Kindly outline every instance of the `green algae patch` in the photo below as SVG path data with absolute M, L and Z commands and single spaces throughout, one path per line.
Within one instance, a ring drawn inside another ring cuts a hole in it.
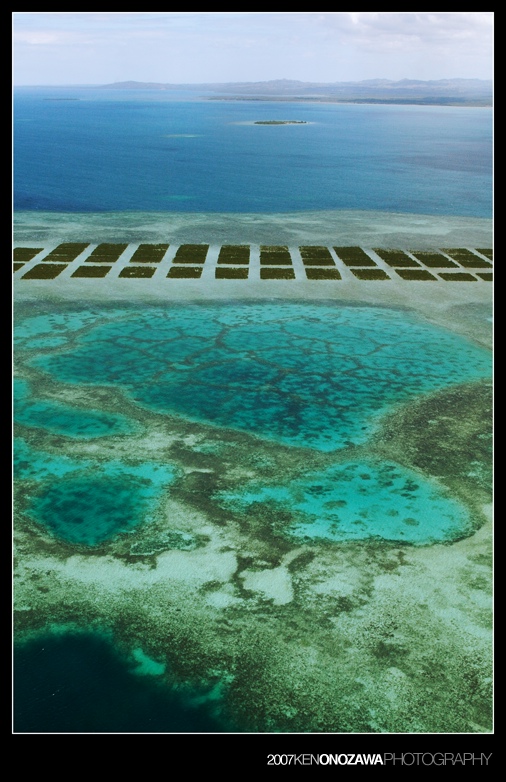
M 444 493 L 443 489 L 419 474 L 391 462 L 356 461 L 340 463 L 320 472 L 308 473 L 283 485 L 245 486 L 237 493 L 230 492 L 217 495 L 217 500 L 229 508 L 244 512 L 256 512 L 265 515 L 264 508 L 283 511 L 288 516 L 289 522 L 275 522 L 275 532 L 306 542 L 337 542 L 374 540 L 419 545 L 426 545 L 454 540 L 469 534 L 473 528 L 469 513 L 466 508 Z
M 483 255 L 484 255 L 491 260 L 493 260 L 493 252 L 492 248 L 476 248 L 477 252 L 478 252 Z
M 387 273 L 382 269 L 352 268 L 351 271 L 358 279 L 363 280 L 384 280 L 391 279 Z
M 396 273 L 403 279 L 417 281 L 437 280 L 437 278 L 427 270 L 419 269 L 395 269 Z
M 449 255 L 458 262 L 459 265 L 465 268 L 490 268 L 492 264 L 467 248 L 451 248 L 443 250 Z M 488 256 L 492 261 L 492 254 L 490 250 Z M 486 255 L 488 253 L 482 252 Z
M 363 249 L 357 246 L 334 246 L 334 250 L 338 256 L 346 266 L 351 267 L 357 266 L 362 267 L 374 267 L 378 265 Z
M 492 282 L 493 280 L 493 273 L 491 272 L 476 272 L 476 274 L 479 278 L 483 280 Z
M 245 265 L 249 264 L 250 256 L 250 247 L 247 245 L 223 245 L 220 249 L 217 264 Z
M 246 268 L 216 268 L 215 273 L 215 279 L 247 279 L 249 270 Z
M 69 263 L 76 259 L 89 245 L 86 243 L 74 243 L 70 242 L 68 243 L 62 243 L 54 249 L 44 258 L 44 262 L 51 261 Z
M 209 247 L 207 244 L 185 244 L 179 246 L 173 259 L 173 263 L 178 264 L 204 264 Z
M 336 269 L 320 268 L 306 268 L 306 276 L 308 280 L 340 280 L 341 276 L 340 272 Z
M 420 264 L 412 258 L 406 253 L 400 250 L 395 250 L 378 248 L 374 248 L 374 252 L 391 267 L 398 268 L 413 268 L 420 267 Z
M 119 273 L 118 277 L 123 278 L 151 278 L 153 275 L 156 269 L 152 267 L 148 266 L 131 266 L 125 267 Z
M 335 262 L 328 248 L 324 246 L 301 246 L 299 249 L 304 266 L 335 266 Z
M 414 256 L 420 260 L 423 264 L 429 268 L 458 268 L 458 265 L 441 253 L 425 251 L 411 251 Z
M 461 272 L 450 272 L 446 273 L 442 272 L 438 274 L 440 278 L 447 281 L 477 281 L 477 277 L 469 273 Z
M 40 280 L 56 278 L 63 270 L 67 268 L 65 264 L 59 264 L 49 263 L 45 264 L 41 263 L 31 268 L 23 275 L 21 279 L 36 279 Z
M 260 245 L 260 265 L 271 265 L 275 266 L 292 265 L 292 260 L 287 246 L 278 246 Z
M 91 266 L 83 266 L 79 267 L 72 273 L 71 277 L 80 278 L 102 278 L 106 276 L 112 267 L 110 266 Z
M 140 244 L 133 254 L 130 260 L 131 263 L 158 263 L 162 260 L 170 245 L 168 244 Z
M 202 271 L 202 267 L 188 266 L 189 267 L 181 266 L 172 266 L 166 276 L 169 278 L 190 279 L 197 279 L 201 277 Z
M 14 262 L 13 265 L 13 272 L 15 272 L 17 271 L 25 265 L 25 263 L 23 262 Z
M 13 253 L 13 257 L 14 261 L 21 262 L 26 262 L 32 259 L 38 254 L 43 251 L 43 248 L 21 247 L 15 247 Z
M 118 259 L 128 247 L 128 244 L 110 243 L 103 243 L 98 245 L 86 259 L 86 262 L 95 263 L 111 263 L 117 261 Z
M 260 279 L 265 280 L 290 280 L 295 279 L 295 273 L 293 269 L 279 268 L 274 267 L 270 268 L 260 268 Z

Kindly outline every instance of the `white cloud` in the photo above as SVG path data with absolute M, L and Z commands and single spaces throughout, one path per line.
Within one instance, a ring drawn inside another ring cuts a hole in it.
M 64 73 L 68 83 L 106 82 L 123 78 L 167 82 L 194 82 L 247 80 L 252 81 L 273 78 L 291 78 L 309 81 L 357 80 L 367 78 L 434 78 L 463 77 L 492 78 L 493 12 L 184 12 L 25 12 L 12 14 L 16 83 L 62 83 Z M 130 52 L 127 74 L 125 48 Z

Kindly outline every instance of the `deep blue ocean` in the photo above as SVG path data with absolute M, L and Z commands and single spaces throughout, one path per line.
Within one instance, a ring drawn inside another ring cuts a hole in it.
M 14 93 L 14 211 L 86 212 L 273 213 L 322 210 L 360 210 L 492 218 L 492 108 L 440 107 L 210 100 L 195 93 L 183 93 L 72 88 L 17 88 Z M 278 125 L 256 125 L 264 120 L 294 120 L 308 124 Z

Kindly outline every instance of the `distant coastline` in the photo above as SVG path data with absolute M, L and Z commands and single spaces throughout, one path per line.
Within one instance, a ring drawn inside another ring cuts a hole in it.
M 284 79 L 258 82 L 241 82 L 198 84 L 162 84 L 130 81 L 104 85 L 104 89 L 126 89 L 175 90 L 182 89 L 204 93 L 202 97 L 208 100 L 293 102 L 416 105 L 484 107 L 492 107 L 493 91 L 492 80 L 468 79 L 456 79 L 426 80 L 398 80 L 376 79 L 353 82 L 318 83 Z
M 493 80 L 454 78 L 435 80 L 416 80 L 404 79 L 397 81 L 385 79 L 375 79 L 352 82 L 308 82 L 284 79 L 256 82 L 243 82 L 179 84 L 133 81 L 117 82 L 108 84 L 58 85 L 51 89 L 96 89 L 105 90 L 173 92 L 182 91 L 195 93 L 195 97 L 206 100 L 327 103 L 378 104 L 439 106 L 493 107 Z M 32 85 L 32 87 L 49 87 L 52 85 Z

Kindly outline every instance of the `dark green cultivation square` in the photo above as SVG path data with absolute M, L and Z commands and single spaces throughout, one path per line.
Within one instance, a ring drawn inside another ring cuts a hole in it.
M 38 264 L 31 268 L 27 273 L 23 275 L 22 279 L 53 279 L 56 277 L 67 267 L 63 264 Z
M 452 248 L 444 251 L 457 261 L 459 265 L 465 268 L 489 268 L 492 266 L 491 262 L 480 257 L 473 252 L 465 248 Z
M 345 247 L 333 247 L 334 250 L 338 256 L 347 267 L 352 267 L 356 266 L 363 267 L 376 267 L 377 263 L 366 254 L 360 247 L 352 246 L 347 246 Z
M 17 271 L 25 265 L 25 263 L 21 262 L 14 262 L 13 267 L 13 271 L 15 272 Z
M 483 280 L 492 282 L 493 280 L 493 273 L 491 272 L 476 272 L 477 276 Z
M 250 247 L 247 245 L 223 245 L 220 250 L 218 258 L 218 264 L 245 265 L 249 264 L 250 256 Z
M 270 246 L 262 245 L 260 248 L 260 264 L 270 266 L 292 266 L 292 260 L 287 246 Z
M 13 254 L 14 261 L 19 262 L 26 262 L 30 260 L 43 250 L 43 248 L 15 247 Z
M 112 267 L 110 266 L 80 266 L 72 273 L 71 277 L 86 278 L 101 278 L 105 276 L 109 272 Z
M 98 263 L 111 263 L 116 261 L 128 246 L 128 244 L 102 243 L 95 248 L 85 262 Z
M 435 252 L 417 251 L 412 251 L 413 255 L 420 260 L 423 264 L 429 268 L 458 268 L 457 264 L 450 260 L 440 253 Z
M 267 268 L 260 268 L 260 279 L 277 280 L 288 280 L 295 279 L 295 274 L 293 269 L 289 268 L 277 268 L 271 267 Z
M 492 248 L 476 248 L 476 251 L 485 256 L 491 260 L 493 260 L 493 252 Z
M 125 278 L 151 278 L 155 272 L 155 268 L 148 266 L 131 266 L 125 267 L 119 273 L 118 277 Z
M 70 263 L 82 253 L 89 245 L 89 243 L 73 243 L 69 242 L 67 243 L 61 243 L 55 248 L 44 258 L 44 262 L 51 262 Z
M 338 270 L 335 268 L 330 269 L 326 268 L 305 268 L 307 279 L 312 280 L 340 280 L 341 276 Z
M 437 280 L 437 277 L 432 274 L 428 271 L 423 269 L 396 269 L 396 273 L 402 278 L 406 280 L 420 281 L 431 280 Z
M 181 264 L 203 264 L 205 261 L 209 247 L 209 245 L 189 244 L 179 246 L 172 263 Z M 178 275 L 169 275 L 173 277 Z
M 378 248 L 374 248 L 374 252 L 386 262 L 390 266 L 394 268 L 419 268 L 420 264 L 404 252 L 400 250 L 394 250 Z
M 387 273 L 381 269 L 378 268 L 374 269 L 356 268 L 352 268 L 351 271 L 358 279 L 363 280 L 380 280 L 391 279 Z
M 161 261 L 170 245 L 168 244 L 140 244 L 130 259 L 130 263 L 158 263 Z
M 200 278 L 202 271 L 202 266 L 194 267 L 186 266 L 172 266 L 169 270 L 167 277 L 172 278 L 178 278 L 193 279 Z
M 324 246 L 301 246 L 299 249 L 304 266 L 335 266 L 335 262 L 328 248 Z
M 216 268 L 215 273 L 215 279 L 248 279 L 249 268 L 235 268 L 229 267 L 227 268 Z
M 443 279 L 449 281 L 477 281 L 476 277 L 468 273 L 462 272 L 450 272 L 446 273 L 442 272 L 438 275 Z

